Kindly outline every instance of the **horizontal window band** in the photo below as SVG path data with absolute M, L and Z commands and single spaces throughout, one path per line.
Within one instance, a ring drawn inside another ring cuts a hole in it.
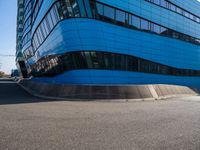
M 114 53 L 102 51 L 78 51 L 74 52 L 70 52 L 60 55 L 52 55 L 44 57 L 39 60 L 33 65 L 29 66 L 29 73 L 31 76 L 40 77 L 44 77 L 55 76 L 63 73 L 67 71 L 76 70 L 86 69 L 109 70 L 118 71 L 137 72 L 155 74 L 175 76 L 191 76 L 195 77 L 200 76 L 200 70 L 184 69 L 177 68 L 166 65 L 160 64 L 159 63 L 148 60 L 134 56 L 125 54 Z
M 191 20 L 195 22 L 200 24 L 200 17 L 180 7 L 175 4 L 174 4 L 168 0 L 144 0 L 146 1 L 153 4 L 166 9 L 178 14 Z
M 147 19 L 134 14 L 112 6 L 99 2 L 93 2 L 96 0 L 92 0 L 91 3 L 91 7 L 93 11 L 94 8 L 93 14 L 95 19 L 101 20 L 107 22 L 122 26 L 132 29 L 133 29 L 145 32 L 156 34 L 158 35 L 167 37 L 180 40 L 186 42 L 192 43 L 193 44 L 200 45 L 200 39 L 195 37 L 190 36 L 180 32 L 174 30 L 164 26 L 151 21 Z

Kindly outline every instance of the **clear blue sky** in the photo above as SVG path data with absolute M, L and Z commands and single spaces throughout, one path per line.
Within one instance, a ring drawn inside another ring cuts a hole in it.
M 17 0 L 0 0 L 0 54 L 10 54 L 15 55 L 16 39 L 16 24 L 17 6 Z M 0 55 L 0 60 L 1 66 L 0 71 L 3 71 L 7 73 L 10 73 L 11 69 L 16 68 L 15 63 L 15 57 L 1 57 Z

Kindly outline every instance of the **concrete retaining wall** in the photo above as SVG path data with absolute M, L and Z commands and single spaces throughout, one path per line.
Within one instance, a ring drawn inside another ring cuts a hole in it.
M 48 97 L 78 99 L 131 99 L 158 99 L 177 96 L 190 95 L 197 95 L 198 91 L 194 89 L 188 87 L 171 85 L 144 85 L 122 86 L 110 86 L 78 85 L 63 85 L 33 82 L 28 80 L 23 80 L 18 83 L 31 93 L 38 96 Z

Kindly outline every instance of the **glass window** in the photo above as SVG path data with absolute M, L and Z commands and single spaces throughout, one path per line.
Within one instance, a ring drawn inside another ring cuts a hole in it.
M 172 32 L 172 37 L 178 39 L 179 38 L 179 34 L 176 32 Z
M 133 71 L 138 71 L 138 59 L 137 58 L 133 56 L 129 56 L 127 61 L 128 69 L 128 70 Z
M 67 71 L 69 69 L 69 65 L 68 64 L 69 60 L 68 55 L 70 54 L 67 54 L 60 56 L 61 61 L 62 60 L 63 69 Z M 51 60 L 50 62 L 49 60 L 49 65 L 50 67 L 49 68 L 53 67 L 52 66 Z
M 49 13 L 45 19 L 47 21 L 50 28 L 50 32 L 52 30 L 54 26 L 51 16 L 50 15 L 52 14 Z
M 42 40 L 39 30 L 37 30 L 36 35 L 37 36 L 39 45 L 42 43 Z
M 46 29 L 47 35 L 48 35 L 50 31 L 49 26 L 48 27 L 46 19 L 43 20 L 45 31 Z
M 59 15 L 58 11 L 56 7 L 56 5 L 54 5 L 53 10 L 52 14 L 53 13 L 54 14 L 56 22 L 57 22 L 61 19 L 59 19 Z
M 86 56 L 87 64 L 87 65 L 89 69 L 93 67 L 91 58 L 90 53 L 91 52 L 84 52 L 85 58 Z
M 195 39 L 195 40 L 199 45 L 200 43 L 200 39 Z
M 115 13 L 114 12 L 114 8 L 108 7 L 109 6 L 104 6 L 104 16 L 109 18 L 114 19 Z
M 98 57 L 97 58 L 97 54 L 94 50 L 93 52 L 90 52 L 91 60 L 92 60 L 92 64 L 93 68 L 97 68 L 96 69 L 100 68 L 100 65 Z
M 36 50 L 36 44 L 34 38 L 33 39 L 33 49 Z
M 160 30 L 160 34 L 165 35 L 169 34 L 168 33 L 166 28 L 165 27 L 161 27 Z
M 114 60 L 115 56 L 115 55 L 111 53 L 104 53 L 104 60 L 105 68 L 108 69 L 114 69 L 115 64 L 114 66 L 115 61 L 114 63 L 115 59 Z
M 67 7 L 68 15 L 69 17 L 73 17 L 74 16 L 73 9 L 72 9 L 71 2 L 69 2 L 69 0 L 66 0 L 65 7 Z M 65 10 L 64 8 L 63 10 Z M 72 1 L 70 0 L 70 1 Z
M 125 12 L 118 10 L 116 10 L 116 19 L 117 21 L 125 23 L 126 17 L 125 16 Z
M 155 4 L 160 5 L 160 0 L 153 0 L 153 1 Z
M 147 61 L 143 59 L 140 59 L 139 64 L 139 68 L 140 66 L 139 70 L 142 72 L 149 72 L 149 65 Z
M 78 64 L 78 68 L 83 69 L 87 68 L 87 63 L 85 58 L 84 53 L 77 52 L 76 57 L 75 56 L 76 60 L 76 61 Z
M 124 14 L 126 15 L 125 19 L 125 23 L 128 24 L 129 22 L 129 14 L 128 13 Z
M 64 3 L 59 2 L 57 3 L 56 4 L 57 9 L 56 10 L 58 11 L 59 17 L 60 19 L 58 20 L 61 20 L 67 17 L 67 9 L 64 9 L 63 11 L 62 7 L 64 7 L 60 5 Z
M 130 24 L 135 27 L 139 29 L 140 27 L 140 18 L 132 15 L 130 18 L 131 22 Z
M 181 9 L 177 7 L 176 12 L 180 14 L 182 14 L 182 10 Z
M 118 54 L 115 54 L 114 58 L 115 56 L 115 65 L 114 69 L 117 70 L 122 70 L 122 63 L 125 63 L 121 61 L 123 61 L 122 55 Z
M 105 60 L 104 62 L 105 58 L 105 54 L 107 53 L 101 52 L 96 52 L 98 58 L 99 68 L 104 69 L 106 69 Z
M 50 12 L 49 11 L 50 15 L 53 25 L 54 27 L 57 23 L 57 21 L 55 17 L 56 17 L 54 13 L 54 10 L 52 8 Z
M 170 6 L 169 5 L 170 3 L 166 1 L 166 7 L 168 10 Z
M 49 22 L 49 15 L 45 17 L 47 18 L 44 19 L 44 23 L 45 23 L 48 29 L 48 33 L 52 30 L 53 26 L 53 24 L 51 20 Z
M 150 62 L 149 63 L 149 68 L 150 66 L 149 70 L 150 68 L 150 72 L 154 73 L 158 73 L 158 65 L 156 63 Z
M 184 16 L 185 14 L 185 17 L 189 18 L 190 14 L 189 13 L 185 11 Z
M 185 15 L 185 11 L 183 10 L 182 10 L 182 15 L 186 16 Z
M 200 18 L 196 17 L 196 20 L 199 24 L 200 22 Z
M 55 25 L 59 20 L 59 15 L 55 6 L 55 4 L 51 11 L 51 15 L 54 23 Z
M 195 15 L 193 19 L 195 21 L 197 21 L 197 17 Z
M 160 34 L 160 26 L 156 24 L 152 23 L 151 24 L 151 31 L 156 33 L 159 34 Z
M 96 5 L 98 14 L 103 16 L 103 5 L 98 3 Z
M 34 41 L 35 39 L 36 48 L 40 47 L 39 46 L 38 37 L 37 39 L 37 34 L 35 34 Z
M 169 6 L 172 11 L 176 11 L 176 6 L 172 4 L 169 4 Z
M 80 17 L 80 12 L 79 7 L 76 1 L 77 0 L 70 0 L 72 1 L 71 4 L 72 8 L 74 12 L 75 17 Z
M 190 15 L 190 19 L 192 19 L 193 21 L 194 17 L 191 13 Z
M 160 0 L 160 5 L 163 7 L 167 8 L 167 2 L 164 0 Z
M 79 6 L 79 9 L 80 9 L 80 14 L 81 14 L 81 17 L 87 17 L 87 15 L 86 15 L 86 10 L 82 0 L 77 0 Z M 93 5 L 95 4 L 93 3 Z M 94 7 L 93 8 L 94 8 Z M 94 9 L 93 9 L 94 10 Z
M 44 22 L 42 22 L 41 27 L 42 32 L 43 30 L 44 37 L 48 36 L 46 35 L 48 34 L 44 25 Z
M 71 64 L 71 69 L 78 69 L 78 62 L 76 60 L 76 53 L 78 52 L 75 52 L 70 54 Z
M 38 33 L 40 34 L 40 36 L 43 43 L 44 39 L 45 38 L 41 29 L 41 25 L 38 29 Z
M 149 22 L 145 20 L 141 19 L 141 29 L 144 30 L 149 30 Z

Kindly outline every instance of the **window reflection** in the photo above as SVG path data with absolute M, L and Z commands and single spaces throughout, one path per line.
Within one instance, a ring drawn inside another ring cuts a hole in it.
M 192 20 L 198 23 L 200 23 L 200 17 L 194 15 L 187 11 L 182 8 L 179 7 L 168 1 L 164 0 L 145 0 L 147 1 L 155 4 L 168 9 L 179 14 L 184 16 L 187 17 L 187 18 Z
M 132 25 L 137 28 L 140 28 L 140 18 L 137 17 L 133 15 L 131 17 L 132 20 L 131 25 Z
M 98 2 L 95 2 L 91 1 L 91 7 L 93 14 L 93 18 L 108 22 L 114 24 L 140 30 L 146 32 L 148 32 L 181 40 L 195 44 L 200 44 L 200 39 L 183 34 L 168 28 L 164 27 L 163 26 L 148 20 L 127 12 Z M 79 6 L 76 0 L 67 0 L 63 1 L 59 0 L 60 1 L 56 2 L 48 12 L 37 28 L 37 29 L 33 35 L 32 42 L 33 50 L 35 53 L 40 46 L 45 40 L 57 24 L 60 21 L 67 18 L 85 16 L 86 12 L 83 13 L 85 15 L 81 15 L 80 12 Z M 23 45 L 27 43 L 31 38 L 31 32 L 28 32 L 23 38 Z M 167 5 L 170 9 L 174 9 L 174 5 L 170 3 L 165 3 L 165 0 L 159 1 L 159 5 Z M 187 12 L 184 12 L 184 15 L 188 16 L 193 19 L 198 20 L 196 16 L 192 15 Z M 152 0 L 148 0 L 148 1 L 157 3 L 158 1 Z M 181 12 L 181 10 L 177 8 L 177 12 Z M 82 13 L 83 12 L 86 9 L 82 9 Z
M 102 5 L 98 3 L 96 4 L 97 12 L 99 15 L 103 15 L 103 5 Z
M 71 52 L 61 55 L 56 55 L 48 56 L 39 60 L 36 64 L 31 66 L 30 69 L 30 75 L 37 76 L 54 76 L 61 73 L 65 72 L 65 71 L 81 69 L 94 69 L 115 70 L 141 72 L 147 73 L 160 74 L 166 75 L 181 76 L 200 76 L 200 71 L 196 70 L 184 69 L 180 69 L 165 65 L 154 62 L 144 59 L 129 55 L 113 53 L 100 51 L 79 51 L 75 52 Z
M 110 19 L 112 19 L 113 20 L 115 16 L 114 8 L 108 7 L 109 6 L 104 6 L 104 17 Z
M 116 21 L 123 23 L 127 22 L 126 21 L 125 12 L 124 12 L 120 10 L 116 10 Z
M 149 22 L 145 20 L 141 19 L 141 29 L 144 30 L 149 30 Z

